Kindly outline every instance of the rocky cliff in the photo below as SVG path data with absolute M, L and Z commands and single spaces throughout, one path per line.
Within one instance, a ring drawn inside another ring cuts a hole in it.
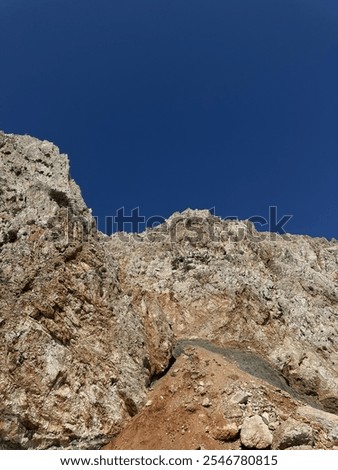
M 53 144 L 26 136 L 0 134 L 0 397 L 0 443 L 3 448 L 98 448 L 113 439 L 111 446 L 118 448 L 192 448 L 203 446 L 207 448 L 293 448 L 304 445 L 313 448 L 333 448 L 338 438 L 338 242 L 324 239 L 256 232 L 251 223 L 221 220 L 208 212 L 187 210 L 173 215 L 162 225 L 139 234 L 117 233 L 110 238 L 98 232 L 76 184 L 70 177 L 68 159 Z M 169 412 L 175 414 L 174 428 L 166 427 Z M 154 432 L 148 433 L 153 418 Z M 136 428 L 143 439 L 137 440 Z

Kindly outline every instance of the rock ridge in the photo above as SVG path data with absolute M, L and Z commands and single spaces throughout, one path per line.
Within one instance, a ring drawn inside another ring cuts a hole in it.
M 161 225 L 137 234 L 117 233 L 110 237 L 99 232 L 75 182 L 71 179 L 68 159 L 54 144 L 27 136 L 0 133 L 0 397 L 0 444 L 2 448 L 32 449 L 61 448 L 98 448 L 116 437 L 138 417 L 153 409 L 145 406 L 149 400 L 152 378 L 164 373 L 173 360 L 175 344 L 188 338 L 218 348 L 241 349 L 243 358 L 248 353 L 263 358 L 286 383 L 283 392 L 287 394 L 291 410 L 307 406 L 313 412 L 299 415 L 306 425 L 318 427 L 317 431 L 304 429 L 303 445 L 332 448 L 336 433 L 334 425 L 327 426 L 318 411 L 334 417 L 338 412 L 338 243 L 321 238 L 257 232 L 249 221 L 223 220 L 206 210 L 188 210 L 175 213 Z M 240 444 L 240 431 L 236 432 L 234 423 L 223 423 L 215 434 L 235 436 Z M 270 442 L 270 436 L 259 419 L 246 420 L 265 432 L 256 442 Z M 290 426 L 288 422 L 272 442 L 301 442 L 298 438 L 283 438 Z M 290 389 L 321 409 L 317 411 L 289 394 Z M 252 418 L 249 412 L 242 419 Z M 238 430 L 243 422 L 238 418 Z M 209 403 L 218 401 L 216 395 Z

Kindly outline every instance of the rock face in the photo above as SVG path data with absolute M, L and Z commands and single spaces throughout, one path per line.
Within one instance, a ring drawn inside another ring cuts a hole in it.
M 0 439 L 4 448 L 41 448 L 69 446 L 91 448 L 99 446 L 118 431 L 121 424 L 128 416 L 135 414 L 144 400 L 150 375 L 161 372 L 168 364 L 173 336 L 169 326 L 159 310 L 146 320 L 134 311 L 130 295 L 121 291 L 117 277 L 119 267 L 110 249 L 108 238 L 96 232 L 92 218 L 82 199 L 79 189 L 69 175 L 69 161 L 54 145 L 26 136 L 21 137 L 0 134 L 0 172 L 1 178 L 0 201 L 0 310 L 1 346 L 0 361 Z
M 249 222 L 223 221 L 213 216 L 207 211 L 186 211 L 182 214 L 174 214 L 164 225 L 136 236 L 123 237 L 119 234 L 113 236 L 110 244 L 123 271 L 122 288 L 133 292 L 135 297 L 135 307 L 139 312 L 146 308 L 164 310 L 177 339 L 194 338 L 210 341 L 219 346 L 233 346 L 243 350 L 249 348 L 268 360 L 286 378 L 289 385 L 300 393 L 317 398 L 326 411 L 338 413 L 338 398 L 337 355 L 338 317 L 337 313 L 338 297 L 338 243 L 304 236 L 281 235 L 266 233 L 257 233 Z
M 243 440 L 248 422 L 263 430 L 265 446 L 273 433 L 273 447 L 309 445 L 319 449 L 336 445 L 338 402 L 338 242 L 324 239 L 256 232 L 250 222 L 224 221 L 205 211 L 188 210 L 173 214 L 163 225 L 140 234 L 117 233 L 110 238 L 98 232 L 76 184 L 69 176 L 69 161 L 53 144 L 26 136 L 0 134 L 0 402 L 0 445 L 4 448 L 98 448 L 123 431 L 118 438 L 121 446 L 144 445 L 135 439 L 133 444 L 125 438 L 129 429 L 154 410 L 149 397 L 167 380 L 172 369 L 149 389 L 153 380 L 160 377 L 176 358 L 175 366 L 184 360 L 188 351 L 206 361 L 216 357 L 237 368 L 242 386 L 236 387 L 229 375 L 224 387 L 209 393 L 214 375 L 195 384 L 194 377 L 202 374 L 202 361 L 196 359 L 192 377 L 193 394 L 182 415 L 194 416 L 198 408 L 206 416 L 220 406 L 219 422 L 208 422 L 210 441 L 200 438 L 201 446 L 240 445 L 238 429 Z M 292 429 L 307 426 L 307 438 L 294 437 Z M 183 423 L 185 448 L 195 448 Z M 257 388 L 270 395 L 269 405 L 261 405 L 262 395 L 257 394 Z M 177 392 L 166 401 L 166 409 L 177 406 Z M 298 424 L 287 422 L 290 410 Z M 174 388 L 179 372 L 168 386 Z M 170 444 L 163 438 L 163 447 Z

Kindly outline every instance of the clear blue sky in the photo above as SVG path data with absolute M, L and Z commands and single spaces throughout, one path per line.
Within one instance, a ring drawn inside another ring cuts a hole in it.
M 138 206 L 146 217 L 157 214 L 167 217 L 173 212 L 187 208 L 216 208 L 216 214 L 222 216 L 237 215 L 243 219 L 255 215 L 268 216 L 268 206 L 278 206 L 279 215 L 294 214 L 286 229 L 290 232 L 338 238 L 338 0 L 0 0 L 0 128 L 7 132 L 26 133 L 55 142 L 70 158 L 73 178 L 80 184 L 86 203 L 101 220 L 124 205 L 128 211 Z

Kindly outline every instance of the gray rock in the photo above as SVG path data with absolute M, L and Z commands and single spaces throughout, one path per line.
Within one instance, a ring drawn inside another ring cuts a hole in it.
M 270 413 L 264 412 L 261 415 L 261 417 L 265 424 L 269 426 L 270 419 L 269 414 Z
M 310 421 L 320 425 L 323 430 L 328 434 L 330 440 L 335 441 L 333 440 L 338 440 L 338 416 L 334 414 L 330 413 L 308 406 L 303 406 L 297 408 L 297 413 L 303 417 L 304 417 Z
M 313 432 L 312 428 L 308 425 L 290 418 L 279 426 L 274 434 L 273 443 L 273 448 L 282 450 L 287 448 L 306 445 L 307 446 L 312 446 L 314 442 L 313 436 Z
M 236 392 L 231 396 L 230 400 L 232 403 L 241 404 L 247 404 L 248 400 L 249 400 L 249 396 L 247 392 L 240 390 Z
M 211 406 L 212 402 L 211 401 L 208 397 L 205 397 L 202 402 L 202 406 L 207 408 Z
M 329 432 L 328 436 L 331 441 L 338 441 L 338 426 L 336 426 L 332 428 Z

